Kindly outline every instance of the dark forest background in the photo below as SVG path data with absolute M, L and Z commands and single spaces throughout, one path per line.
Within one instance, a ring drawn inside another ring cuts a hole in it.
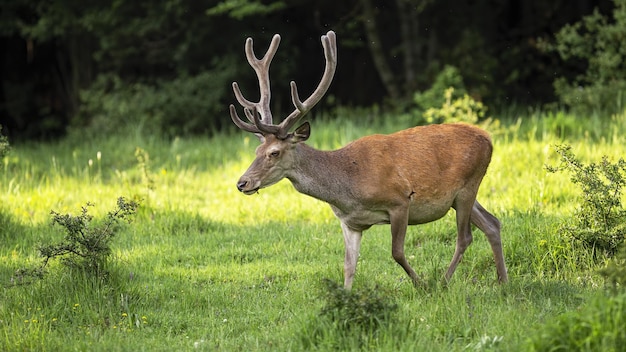
M 67 133 L 68 127 L 106 133 L 132 125 L 168 135 L 211 133 L 231 125 L 227 108 L 234 100 L 230 83 L 238 80 L 245 95 L 252 99 L 258 90 L 254 74 L 245 59 L 243 48 L 246 37 L 253 37 L 257 55 L 263 55 L 273 34 L 280 33 L 283 39 L 271 69 L 274 116 L 290 108 L 289 81 L 296 80 L 303 96 L 316 86 L 323 70 L 323 54 L 319 36 L 333 29 L 338 37 L 338 69 L 329 92 L 316 110 L 323 111 L 336 106 L 371 107 L 400 111 L 415 108 L 415 94 L 429 88 L 437 77 L 449 67 L 455 67 L 469 96 L 495 109 L 510 106 L 542 106 L 555 102 L 566 105 L 570 103 L 555 83 L 559 79 L 573 86 L 593 83 L 580 76 L 594 64 L 575 52 L 585 49 L 588 57 L 596 54 L 593 23 L 585 28 L 571 26 L 590 16 L 603 26 L 619 25 L 606 37 L 617 48 L 611 59 L 613 71 L 608 77 L 594 77 L 593 81 L 607 87 L 626 70 L 623 64 L 626 20 L 624 0 L 483 0 L 465 1 L 443 0 L 262 0 L 91 0 L 0 0 L 0 123 L 5 134 L 17 139 L 57 138 Z M 573 29 L 578 37 L 567 44 L 567 34 L 559 42 L 557 35 L 564 27 Z M 569 57 L 558 44 L 569 46 Z

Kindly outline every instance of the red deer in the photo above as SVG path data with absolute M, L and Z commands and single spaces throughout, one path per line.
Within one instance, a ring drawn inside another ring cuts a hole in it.
M 256 150 L 256 158 L 237 183 L 237 188 L 246 195 L 250 195 L 285 178 L 289 179 L 297 191 L 329 203 L 341 223 L 345 244 L 344 287 L 350 290 L 354 278 L 363 230 L 377 224 L 390 224 L 392 236 L 392 256 L 416 285 L 420 282 L 418 276 L 409 264 L 403 251 L 407 226 L 430 222 L 441 218 L 452 208 L 456 210 L 457 235 L 456 248 L 445 276 L 446 281 L 450 280 L 465 251 L 472 241 L 471 223 L 485 233 L 492 249 L 499 282 L 506 282 L 508 278 L 503 253 L 500 234 L 500 222 L 476 201 L 477 192 L 491 160 L 492 144 L 489 135 L 479 128 L 463 124 L 446 124 L 415 127 L 388 135 L 374 135 L 363 137 L 335 151 L 319 151 L 305 144 L 311 133 L 308 121 L 291 130 L 315 104 L 319 102 L 329 87 L 337 64 L 336 34 L 330 31 L 321 37 L 326 63 L 321 81 L 310 97 L 301 102 L 295 82 L 291 81 L 291 97 L 295 109 L 279 124 L 273 123 L 270 107 L 270 91 L 269 66 L 281 40 L 279 35 L 274 35 L 268 50 L 262 59 L 255 57 L 252 38 L 247 38 L 245 51 L 248 62 L 255 70 L 260 88 L 260 102 L 253 102 L 245 99 L 235 81 L 232 85 L 237 100 L 243 107 L 247 122 L 240 118 L 234 105 L 230 105 L 230 114 L 233 121 L 240 129 L 257 135 L 262 143 Z

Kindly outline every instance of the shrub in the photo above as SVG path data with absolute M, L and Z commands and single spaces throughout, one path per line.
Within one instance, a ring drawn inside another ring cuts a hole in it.
M 626 162 L 622 159 L 615 163 L 611 163 L 605 155 L 600 163 L 591 163 L 586 165 L 579 161 L 571 150 L 571 146 L 565 145 L 558 145 L 555 150 L 561 157 L 560 166 L 545 166 L 549 172 L 565 171 L 570 173 L 572 182 L 580 187 L 582 201 L 574 214 L 574 218 L 561 226 L 562 231 L 575 240 L 579 241 L 594 251 L 600 250 L 605 252 L 609 255 L 613 255 L 624 242 L 626 235 L 626 210 L 621 206 L 622 189 L 626 182 Z
M 341 284 L 327 279 L 324 283 L 324 287 L 321 297 L 325 304 L 322 308 L 317 319 L 310 321 L 303 331 L 302 340 L 307 349 L 330 342 L 334 345 L 332 349 L 345 350 L 367 346 L 375 337 L 377 331 L 393 320 L 397 305 L 385 298 L 384 290 L 378 287 L 368 287 L 357 290 L 346 291 Z
M 330 280 L 325 280 L 326 289 L 323 297 L 326 304 L 321 311 L 320 316 L 327 317 L 332 321 L 336 323 L 337 327 L 343 330 L 352 330 L 357 329 L 369 331 L 374 330 L 379 327 L 381 323 L 388 321 L 391 317 L 391 315 L 397 308 L 396 304 L 387 302 L 380 294 L 381 289 L 377 288 L 371 288 L 360 290 L 349 291 L 344 289 L 342 285 Z
M 427 123 L 447 123 L 464 122 L 472 124 L 476 124 L 485 119 L 485 115 L 487 108 L 480 102 L 474 100 L 466 94 L 459 98 L 456 98 L 453 102 L 452 98 L 454 91 L 454 87 L 449 87 L 444 94 L 445 100 L 443 104 L 440 108 L 430 108 L 425 111 L 423 115 Z
M 76 216 L 69 214 L 62 214 L 52 211 L 52 224 L 61 226 L 65 232 L 65 238 L 60 243 L 39 246 L 38 251 L 43 260 L 42 264 L 38 267 L 33 269 L 19 269 L 16 274 L 19 283 L 30 277 L 43 277 L 45 269 L 51 259 L 60 259 L 61 263 L 69 267 L 78 269 L 96 276 L 106 276 L 106 267 L 108 258 L 111 252 L 110 244 L 118 229 L 118 225 L 120 221 L 130 222 L 131 218 L 135 213 L 139 204 L 134 201 L 128 201 L 121 196 L 117 201 L 117 209 L 109 212 L 102 224 L 96 225 L 92 224 L 93 217 L 88 214 L 88 207 L 93 206 L 90 202 L 82 207 L 80 214 Z
M 491 119 L 486 116 L 487 108 L 483 103 L 474 99 L 468 95 L 461 75 L 458 69 L 452 66 L 446 66 L 437 76 L 432 86 L 427 90 L 415 93 L 414 100 L 416 108 L 408 114 L 413 115 L 413 119 L 417 119 L 416 124 L 431 124 L 463 122 L 473 124 L 481 123 L 486 127 L 491 123 Z
M 414 93 L 414 101 L 417 105 L 419 111 L 424 111 L 430 108 L 441 106 L 448 100 L 454 98 L 455 100 L 462 97 L 467 94 L 462 76 L 456 67 L 448 65 L 437 75 L 431 87 L 425 91 Z M 448 99 L 447 95 L 446 95 L 450 88 L 453 88 Z

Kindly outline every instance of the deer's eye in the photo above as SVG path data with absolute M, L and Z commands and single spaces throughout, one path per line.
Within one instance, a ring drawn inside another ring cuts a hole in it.
M 269 156 L 272 157 L 277 157 L 281 154 L 280 153 L 279 151 L 274 151 L 270 152 Z

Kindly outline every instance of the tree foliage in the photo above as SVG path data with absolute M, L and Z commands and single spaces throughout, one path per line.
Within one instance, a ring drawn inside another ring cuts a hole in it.
M 279 10 L 285 8 L 286 4 L 282 1 L 276 1 L 269 4 L 264 4 L 257 0 L 226 0 L 207 10 L 207 15 L 219 15 L 226 14 L 234 19 L 241 20 L 253 16 L 260 16 L 269 14 Z
M 598 9 L 578 22 L 564 26 L 555 36 L 555 43 L 550 46 L 550 50 L 555 50 L 564 61 L 580 65 L 585 68 L 571 77 L 559 77 L 554 83 L 556 93 L 564 104 L 574 108 L 588 113 L 603 107 L 613 107 L 612 112 L 623 104 L 618 104 L 626 101 L 626 48 L 623 44 L 626 40 L 626 0 L 613 0 L 615 7 L 611 16 L 602 15 Z
M 98 0 L 86 2 L 63 0 L 0 0 L 0 46 L 4 51 L 0 90 L 0 122 L 9 134 L 30 137 L 54 136 L 64 133 L 70 123 L 83 129 L 90 126 L 97 131 L 102 124 L 103 112 L 130 93 L 126 100 L 144 99 L 147 106 L 111 119 L 108 128 L 149 121 L 152 128 L 166 134 L 203 133 L 217 129 L 228 120 L 227 105 L 233 101 L 230 83 L 236 79 L 245 92 L 258 92 L 255 79 L 244 57 L 243 46 L 246 37 L 253 37 L 257 48 L 265 48 L 274 32 L 282 35 L 281 46 L 272 66 L 273 111 L 275 115 L 292 109 L 289 96 L 289 81 L 296 80 L 304 95 L 317 85 L 324 66 L 318 36 L 331 29 L 337 32 L 339 41 L 339 68 L 328 95 L 331 104 L 365 106 L 379 104 L 397 111 L 412 108 L 414 93 L 427 90 L 437 76 L 449 66 L 454 66 L 461 72 L 468 95 L 491 106 L 500 102 L 542 103 L 553 99 L 552 81 L 555 75 L 574 80 L 580 72 L 561 70 L 555 53 L 541 53 L 534 38 L 557 31 L 564 24 L 574 22 L 598 7 L 598 13 L 610 13 L 611 0 L 582 0 L 575 7 L 565 0 L 547 2 L 539 0 L 494 2 L 482 0 L 466 3 L 450 0 L 350 0 L 341 2 L 326 0 L 223 0 L 219 1 L 181 0 Z M 613 28 L 599 43 L 615 43 L 610 34 L 620 35 L 621 16 L 613 21 L 597 23 Z M 615 65 L 615 56 L 603 59 Z

